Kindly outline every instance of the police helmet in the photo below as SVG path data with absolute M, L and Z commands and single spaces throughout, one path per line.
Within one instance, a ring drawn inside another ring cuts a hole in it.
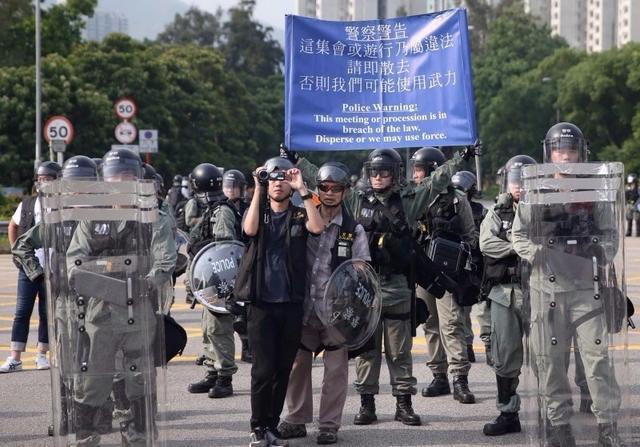
M 146 180 L 156 180 L 156 172 L 155 168 L 151 165 L 147 163 L 143 163 L 143 178 Z
M 287 159 L 277 156 L 279 157 L 274 157 L 269 159 L 264 163 L 263 168 L 269 173 L 278 170 L 283 171 L 287 171 L 295 167 L 292 162 Z
M 370 153 L 367 160 L 364 164 L 364 170 L 367 180 L 380 174 L 383 177 L 391 176 L 394 183 L 398 181 L 402 173 L 402 159 L 399 153 L 393 149 L 376 149 Z
M 585 138 L 581 130 L 574 124 L 566 122 L 562 122 L 556 124 L 549 129 L 543 141 L 543 154 L 545 163 L 552 163 L 551 154 L 556 151 L 561 151 L 576 152 L 574 162 L 586 162 L 588 157 L 588 142 Z
M 50 177 L 53 179 L 57 179 L 62 169 L 58 163 L 51 161 L 42 161 L 38 166 L 35 172 L 35 177 L 36 181 L 39 176 L 45 176 Z
M 240 171 L 235 169 L 231 169 L 223 173 L 222 182 L 223 187 L 230 188 L 240 187 L 242 191 L 246 185 L 246 178 L 244 174 Z
M 191 187 L 195 193 L 213 192 L 222 190 L 222 175 L 219 169 L 215 165 L 208 163 L 202 163 L 194 168 L 190 175 L 190 181 Z
M 319 184 L 323 182 L 331 182 L 345 186 L 345 187 L 350 185 L 350 181 L 349 170 L 347 166 L 340 162 L 334 162 L 330 161 L 321 166 L 316 175 L 316 184 Z
M 440 149 L 433 147 L 425 147 L 416 151 L 412 156 L 410 160 L 411 168 L 420 167 L 424 169 L 427 175 L 436 168 L 445 163 L 446 159 L 443 153 Z
M 473 195 L 476 191 L 475 187 L 477 182 L 476 175 L 469 171 L 457 171 L 452 177 L 451 181 L 454 187 L 467 194 Z
M 176 187 L 180 187 L 182 183 L 183 177 L 180 175 L 175 175 L 173 179 L 173 181 L 172 185 Z
M 96 163 L 90 158 L 82 155 L 78 155 L 70 158 L 65 162 L 62 171 L 62 178 L 67 179 L 76 179 L 97 180 L 97 173 L 98 169 Z
M 107 180 L 123 176 L 131 177 L 137 179 L 141 178 L 143 174 L 142 162 L 138 154 L 128 149 L 114 149 L 106 153 L 103 158 L 102 169 L 103 177 Z
M 536 160 L 527 155 L 516 155 L 507 161 L 502 172 L 501 193 L 509 193 L 510 191 L 509 185 L 518 185 L 521 189 L 522 185 L 522 168 L 527 165 L 531 165 L 536 164 Z

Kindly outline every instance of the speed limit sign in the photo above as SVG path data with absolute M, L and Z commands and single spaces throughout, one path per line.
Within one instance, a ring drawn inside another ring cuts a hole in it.
M 137 113 L 137 106 L 134 100 L 131 98 L 124 97 L 119 99 L 115 102 L 115 110 L 116 114 L 120 119 L 125 120 L 129 120 L 134 117 Z
M 74 137 L 74 129 L 72 124 L 69 119 L 64 116 L 60 115 L 51 117 L 45 122 L 44 129 L 44 138 L 49 143 L 53 140 L 63 140 L 67 145 L 70 144 Z
M 120 143 L 125 144 L 130 144 L 134 142 L 137 136 L 137 130 L 136 126 L 129 122 L 125 121 L 118 124 L 115 129 L 115 137 Z

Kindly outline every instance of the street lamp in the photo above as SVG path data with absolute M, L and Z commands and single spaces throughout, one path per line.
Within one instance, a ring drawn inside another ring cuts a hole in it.
M 557 103 L 559 96 L 559 91 L 558 89 L 558 94 L 556 100 L 556 105 L 555 109 L 556 113 L 556 123 L 560 122 L 560 111 L 558 105 L 557 107 Z M 546 76 L 542 78 L 542 82 L 545 83 L 549 83 L 553 81 L 553 78 L 549 76 Z

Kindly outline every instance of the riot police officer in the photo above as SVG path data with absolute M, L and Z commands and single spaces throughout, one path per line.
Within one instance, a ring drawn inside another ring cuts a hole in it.
M 636 232 L 636 237 L 640 237 L 640 212 L 637 207 L 640 194 L 638 187 L 638 178 L 636 173 L 628 173 L 626 180 L 625 191 L 626 213 L 626 236 L 632 236 L 632 231 L 633 223 L 635 220 Z
M 478 195 L 476 175 L 469 171 L 459 171 L 452 178 L 452 185 L 456 188 L 465 193 L 470 204 L 476 229 L 479 233 L 481 223 L 487 213 L 486 208 L 479 202 L 472 200 Z M 478 311 L 477 317 L 480 327 L 480 332 L 479 337 L 485 345 L 485 359 L 487 364 L 491 366 L 490 336 L 491 328 L 490 313 L 485 300 L 481 300 L 475 305 Z M 470 278 L 473 284 L 480 285 L 483 268 L 482 255 L 479 248 L 477 247 L 471 250 L 471 265 Z M 475 354 L 473 348 L 473 344 L 474 336 L 472 328 L 471 315 L 472 306 L 465 306 L 463 310 L 464 311 L 465 327 L 468 357 L 470 362 L 475 362 Z
M 621 394 L 613 365 L 614 359 L 609 353 L 609 343 L 615 343 L 614 335 L 622 330 L 616 327 L 616 309 L 621 293 L 614 293 L 619 286 L 616 278 L 624 275 L 616 271 L 615 258 L 621 250 L 619 244 L 620 213 L 616 211 L 617 203 L 608 198 L 612 190 L 619 194 L 618 187 L 600 176 L 603 170 L 617 169 L 621 178 L 622 168 L 612 164 L 587 164 L 588 144 L 581 130 L 572 123 L 561 122 L 550 128 L 543 141 L 544 165 L 539 165 L 534 178 L 525 181 L 525 194 L 517 209 L 512 231 L 513 248 L 520 257 L 531 264 L 530 281 L 532 366 L 539 382 L 534 389 L 538 392 L 542 424 L 547 429 L 540 432 L 549 447 L 576 446 L 576 440 L 571 428 L 572 400 L 567 374 L 570 345 L 574 336 L 583 360 L 592 401 L 591 409 L 598 424 L 598 446 L 608 447 L 625 445 L 618 434 L 617 421 L 621 403 Z M 577 436 L 584 436 L 589 430 L 580 429 Z
M 182 175 L 175 175 L 173 179 L 172 186 L 169 190 L 166 197 L 165 201 L 168 203 L 173 213 L 177 204 L 180 200 L 181 196 Z
M 372 262 L 380 277 L 383 299 L 383 306 L 381 323 L 374 337 L 375 347 L 359 355 L 356 361 L 356 390 L 361 396 L 361 407 L 353 422 L 357 425 L 368 425 L 377 420 L 374 395 L 379 393 L 379 378 L 382 356 L 383 338 L 385 355 L 391 378 L 392 393 L 397 399 L 395 419 L 407 425 L 421 425 L 420 417 L 414 413 L 410 397 L 416 393 L 416 380 L 412 372 L 412 316 L 413 287 L 407 284 L 415 282 L 411 274 L 413 243 L 410 227 L 419 215 L 450 182 L 451 177 L 463 162 L 475 154 L 475 148 L 467 148 L 464 157 L 458 155 L 425 178 L 420 184 L 413 187 L 404 187 L 402 183 L 402 160 L 398 152 L 392 149 L 376 149 L 370 153 L 364 167 L 364 175 L 367 185 L 352 192 L 345 198 L 345 204 L 353 213 L 357 222 L 363 226 L 368 236 Z M 300 159 L 297 164 L 304 172 L 306 182 L 313 185 L 317 169 L 305 159 Z M 433 283 L 439 273 L 432 270 L 415 268 L 415 273 L 426 277 L 423 283 Z M 286 156 L 291 158 L 291 151 L 284 150 Z
M 228 201 L 236 208 L 236 218 L 239 226 L 250 201 L 245 201 L 245 195 L 247 186 L 247 182 L 245 176 L 241 171 L 235 169 L 231 169 L 223 173 L 223 191 Z M 236 315 L 234 322 L 234 330 L 237 332 L 242 344 L 241 355 L 241 360 L 250 364 L 252 360 L 249 344 L 247 328 L 247 309 L 242 305 L 242 309 L 238 309 L 240 315 Z M 240 230 L 238 237 L 242 236 Z
M 492 327 L 490 341 L 498 392 L 496 405 L 501 414 L 492 422 L 485 425 L 483 431 L 486 436 L 501 435 L 521 431 L 518 414 L 520 407 L 520 398 L 516 392 L 523 360 L 523 327 L 529 323 L 523 319 L 524 296 L 521 287 L 521 276 L 520 261 L 511 244 L 511 231 L 521 192 L 522 180 L 522 166 L 535 164 L 535 160 L 528 155 L 517 155 L 507 162 L 502 172 L 501 190 L 496 204 L 488 213 L 481 225 L 480 236 L 480 249 L 485 256 L 483 286 L 490 304 Z
M 214 164 L 204 163 L 197 166 L 192 173 L 191 181 L 198 200 L 208 204 L 199 222 L 190 233 L 189 253 L 193 258 L 202 247 L 213 241 L 234 240 L 240 240 L 240 222 L 235 207 L 228 202 L 223 192 L 223 177 L 219 169 Z M 235 362 L 235 344 L 233 332 L 233 316 L 229 313 L 215 312 L 203 306 L 202 317 L 202 325 L 206 375 L 203 380 L 189 385 L 188 389 L 189 393 L 208 393 L 209 398 L 221 398 L 228 397 L 233 394 L 232 377 L 237 371 L 237 366 Z
M 432 371 L 434 378 L 429 386 L 422 389 L 422 396 L 431 397 L 450 393 L 447 371 L 449 368 L 454 378 L 454 398 L 462 403 L 475 403 L 475 397 L 468 388 L 468 373 L 470 366 L 467 349 L 464 308 L 459 300 L 463 297 L 449 293 L 438 299 L 419 286 L 416 294 L 426 302 L 429 314 L 424 326 L 428 356 L 427 365 Z M 470 250 L 476 247 L 478 236 L 470 206 L 465 194 L 456 190 L 450 183 L 427 205 L 418 220 L 418 238 L 424 250 L 428 252 L 437 243 L 438 238 L 466 245 L 465 260 L 470 254 Z M 446 161 L 444 155 L 438 148 L 426 147 L 415 152 L 410 161 L 413 171 L 413 179 L 417 183 Z M 463 266 L 459 266 L 457 271 L 449 272 L 461 281 L 469 281 L 467 272 L 463 270 Z

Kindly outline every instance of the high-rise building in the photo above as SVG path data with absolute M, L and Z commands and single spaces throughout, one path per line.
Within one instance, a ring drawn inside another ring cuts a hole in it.
M 586 45 L 586 0 L 551 0 L 550 11 L 550 20 L 552 35 L 558 35 L 562 37 L 567 41 L 569 45 L 576 48 L 585 49 Z
M 457 0 L 426 0 L 426 8 L 427 12 L 433 12 L 440 11 L 457 7 L 459 3 Z
M 128 27 L 128 20 L 123 14 L 119 13 L 103 11 L 96 11 L 93 16 L 86 19 L 85 28 L 83 32 L 83 36 L 85 40 L 94 41 L 101 41 L 108 35 L 112 33 L 122 33 L 127 34 L 129 30 Z
M 586 49 L 588 53 L 604 51 L 615 46 L 616 42 L 616 25 L 617 7 L 616 0 L 588 0 L 587 4 Z
M 349 0 L 349 14 L 352 20 L 370 20 L 378 18 L 378 0 Z
M 315 17 L 328 20 L 351 20 L 349 13 L 349 2 L 342 0 L 316 0 L 316 13 Z
M 524 0 L 524 7 L 525 13 L 532 15 L 539 23 L 545 25 L 550 26 L 550 0 Z
M 297 15 L 305 16 L 310 17 L 316 17 L 316 0 L 296 0 L 296 11 Z
M 637 0 L 618 0 L 617 36 L 616 45 L 620 47 L 631 41 L 640 41 L 640 2 Z

